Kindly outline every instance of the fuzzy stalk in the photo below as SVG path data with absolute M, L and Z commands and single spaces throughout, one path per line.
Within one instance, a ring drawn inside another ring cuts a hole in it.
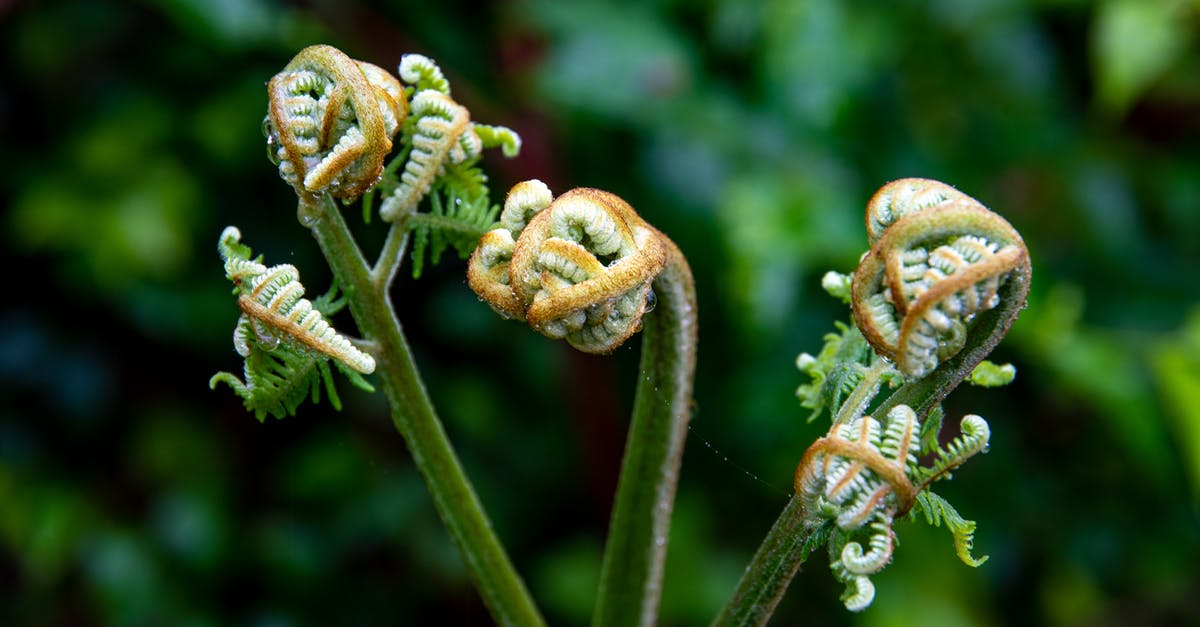
M 345 294 L 354 319 L 365 339 L 377 348 L 377 378 L 389 404 L 394 425 L 403 438 L 434 501 L 435 507 L 462 555 L 476 587 L 496 622 L 501 625 L 545 625 L 543 619 L 495 533 L 477 496 L 456 456 L 416 369 L 409 347 L 386 291 L 387 280 L 376 280 L 346 224 L 338 206 L 329 195 L 301 200 L 300 213 L 304 222 L 309 225 L 334 275 Z M 380 274 L 387 278 L 391 271 L 381 268 Z M 402 249 L 402 241 L 395 241 L 392 245 Z
M 730 600 L 712 623 L 714 627 L 740 627 L 765 625 L 786 591 L 788 586 L 813 548 L 824 543 L 834 523 L 816 524 L 806 516 L 801 499 L 793 495 L 759 547 L 745 571 Z
M 593 626 L 654 625 L 657 619 L 672 511 L 692 401 L 697 339 L 697 306 L 692 272 L 680 250 L 664 236 L 668 249 L 668 263 L 652 283 L 657 299 L 656 309 L 644 317 L 640 374 L 618 487 L 610 523 Z

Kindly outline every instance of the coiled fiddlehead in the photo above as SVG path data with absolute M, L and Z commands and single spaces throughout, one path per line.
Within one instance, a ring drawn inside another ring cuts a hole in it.
M 807 451 L 795 475 L 795 491 L 811 517 L 834 520 L 836 528 L 829 541 L 831 568 L 837 578 L 848 586 L 842 600 L 851 611 L 863 610 L 872 602 L 875 589 L 868 578 L 889 564 L 895 544 L 893 521 L 919 506 L 932 524 L 945 520 L 955 534 L 960 557 L 975 565 L 983 562 L 969 556 L 974 523 L 962 519 L 945 501 L 926 491 L 929 483 L 949 476 L 949 471 L 986 448 L 990 433 L 984 419 L 970 414 L 962 419 L 961 435 L 946 447 L 935 447 L 932 465 L 922 466 L 919 461 L 921 426 L 914 411 L 904 404 L 891 408 L 882 423 L 871 416 L 860 416 L 845 424 L 835 424 L 826 436 L 817 440 Z
M 376 184 L 383 170 L 383 160 L 392 149 L 392 140 L 406 118 L 407 102 L 400 82 L 386 71 L 372 64 L 356 61 L 331 46 L 317 45 L 303 49 L 268 83 L 269 111 L 264 123 L 270 157 L 278 164 L 280 175 L 302 196 L 327 192 L 340 199 L 355 199 Z
M 506 199 L 500 226 L 485 234 L 468 264 L 468 282 L 474 291 L 504 317 L 525 320 L 537 331 L 554 339 L 566 339 L 573 347 L 588 353 L 609 353 L 639 329 L 651 295 L 651 282 L 666 264 L 673 243 L 639 217 L 626 202 L 609 192 L 580 187 L 553 198 L 547 186 L 535 179 L 514 186 Z
M 855 322 L 875 351 L 892 361 L 905 376 L 921 379 L 963 348 L 968 327 L 975 316 L 1000 304 L 999 290 L 1006 281 L 1022 282 L 1019 298 L 1023 301 L 1030 273 L 1029 254 L 1019 234 L 1003 219 L 968 196 L 940 182 L 922 179 L 902 179 L 883 186 L 868 203 L 866 221 L 871 247 L 853 275 L 852 304 Z M 995 341 L 1007 330 L 1007 324 L 998 325 Z
M 234 283 L 241 315 L 235 328 L 233 340 L 236 351 L 245 359 L 244 382 L 228 372 L 217 373 L 210 381 L 210 386 L 223 381 L 243 398 L 247 406 L 261 420 L 266 413 L 279 417 L 294 413 L 297 406 L 310 395 L 317 399 L 322 380 L 335 407 L 339 405 L 327 361 L 331 359 L 356 386 L 368 390 L 372 388 L 358 373 L 369 374 L 376 368 L 374 358 L 360 350 L 331 327 L 322 313 L 331 314 L 341 306 L 330 298 L 314 302 L 303 298 L 304 290 L 295 267 L 285 264 L 268 267 L 250 257 L 250 249 L 240 243 L 241 234 L 236 227 L 226 227 L 217 245 L 225 264 L 226 276 Z
M 473 124 L 470 120 L 469 110 L 451 98 L 449 84 L 436 64 L 423 55 L 409 54 L 402 58 L 399 68 L 400 79 L 412 86 L 411 118 L 405 127 L 405 141 L 412 146 L 398 184 L 381 204 L 380 213 L 383 220 L 391 222 L 414 211 L 422 199 L 429 194 L 437 178 L 444 174 L 447 165 L 468 163 L 477 158 L 484 148 L 502 146 L 505 156 L 515 156 L 520 146 L 520 138 L 508 128 Z

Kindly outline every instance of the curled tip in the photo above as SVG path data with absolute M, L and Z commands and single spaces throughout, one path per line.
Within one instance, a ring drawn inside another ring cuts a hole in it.
M 903 179 L 884 186 L 867 205 L 867 227 L 872 246 L 855 271 L 850 289 L 855 322 L 877 353 L 890 360 L 908 377 L 922 378 L 964 348 L 968 328 L 976 315 L 998 307 L 1002 288 L 1008 280 L 1019 281 L 1028 274 L 1029 254 L 1020 236 L 1010 224 L 977 201 L 942 183 L 924 179 Z M 1016 291 L 1023 304 L 1025 290 Z M 1008 328 L 1003 323 L 999 336 Z M 1012 307 L 1014 317 L 1020 306 Z
M 506 199 L 500 227 L 485 235 L 468 265 L 468 282 L 474 291 L 504 317 L 525 319 L 536 331 L 553 338 L 564 339 L 582 352 L 609 353 L 640 328 L 650 301 L 651 283 L 666 264 L 669 244 L 663 235 L 643 221 L 625 201 L 608 192 L 580 187 L 555 198 L 543 182 L 532 180 L 515 185 Z M 508 241 L 500 232 L 515 239 L 510 252 L 504 248 Z
M 374 65 L 355 61 L 331 46 L 319 45 L 305 48 L 268 82 L 269 110 L 264 126 L 271 160 L 278 164 L 280 175 L 302 195 L 327 193 L 344 200 L 356 198 L 374 185 L 382 172 L 384 157 L 391 151 L 393 138 L 405 116 L 404 92 L 396 79 Z

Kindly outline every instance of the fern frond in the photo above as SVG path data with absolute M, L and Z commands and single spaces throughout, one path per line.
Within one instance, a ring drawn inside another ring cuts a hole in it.
M 951 471 L 964 463 L 968 459 L 978 453 L 985 451 L 988 445 L 990 437 L 990 429 L 986 421 L 978 415 L 970 414 L 963 417 L 960 423 L 961 434 L 953 440 L 946 446 L 937 450 L 934 462 L 930 467 L 920 469 L 920 475 L 923 484 L 928 484 L 939 479 L 949 478 Z
M 249 259 L 252 250 L 240 243 L 240 232 L 234 227 L 227 227 L 222 234 L 217 247 L 223 258 L 227 277 L 233 282 L 242 313 L 233 336 L 235 349 L 244 359 L 244 381 L 231 373 L 219 372 L 210 379 L 210 389 L 223 382 L 243 398 L 246 406 L 261 422 L 267 414 L 277 417 L 292 415 L 306 397 L 318 402 L 323 385 L 334 408 L 341 409 L 329 366 L 330 358 L 355 386 L 368 391 L 374 390 L 360 375 L 374 370 L 374 358 L 355 347 L 328 324 L 325 318 L 345 306 L 345 300 L 337 297 L 336 287 L 327 294 L 312 301 L 303 298 L 304 289 L 293 266 L 284 264 L 269 268 Z
M 501 147 L 503 156 L 510 158 L 517 156 L 521 146 L 521 137 L 508 127 L 479 124 L 473 124 L 473 129 L 480 140 L 483 148 Z
M 846 399 L 864 378 L 867 366 L 871 360 L 872 354 L 868 344 L 856 327 L 839 322 L 834 322 L 839 333 L 826 334 L 825 345 L 816 357 L 804 352 L 797 358 L 796 367 L 812 379 L 809 383 L 799 386 L 795 392 L 802 406 L 813 411 L 806 420 L 813 421 L 827 409 L 831 415 L 837 415 Z
M 978 567 L 988 560 L 989 556 L 985 555 L 979 558 L 972 556 L 974 533 L 976 529 L 976 522 L 963 518 L 950 503 L 940 496 L 927 489 L 919 495 L 912 512 L 922 514 L 928 524 L 939 528 L 943 523 L 952 534 L 955 547 L 956 554 L 962 562 L 972 567 Z
M 431 90 L 450 96 L 450 87 L 440 68 L 432 59 L 420 54 L 404 54 L 401 59 L 398 70 L 401 80 L 409 84 L 414 92 L 425 90 Z
M 414 278 L 420 278 L 427 257 L 431 263 L 436 264 L 445 250 L 452 246 L 464 260 L 474 250 L 482 235 L 495 224 L 500 207 L 489 203 L 486 193 L 473 198 L 460 196 L 454 191 L 448 192 L 443 201 L 443 191 L 436 190 L 430 195 L 431 212 L 412 215 L 407 223 L 413 234 L 412 257 Z
M 999 365 L 987 360 L 982 360 L 975 368 L 965 381 L 978 387 L 1000 387 L 1010 384 L 1016 377 L 1016 367 L 1010 363 Z
M 412 146 L 400 178 L 400 184 L 383 202 L 380 211 L 383 220 L 390 222 L 416 211 L 417 206 L 430 190 L 445 163 L 449 161 L 456 148 L 461 151 L 460 136 L 469 128 L 469 115 L 466 109 L 451 99 L 444 93 L 429 88 L 416 93 L 412 100 L 410 120 L 405 126 L 404 140 Z

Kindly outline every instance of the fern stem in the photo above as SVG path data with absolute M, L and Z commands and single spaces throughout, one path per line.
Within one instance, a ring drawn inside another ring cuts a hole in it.
M 410 238 L 410 233 L 406 225 L 408 219 L 402 218 L 390 226 L 385 242 L 382 248 L 378 259 L 371 271 L 371 282 L 379 292 L 386 295 L 393 281 L 400 266 Z
M 432 230 L 447 231 L 457 233 L 477 239 L 490 229 L 491 225 L 482 228 L 451 217 L 429 213 L 413 213 L 406 218 L 409 230 L 419 226 L 426 226 Z
M 832 520 L 815 526 L 806 518 L 800 497 L 793 495 L 763 541 L 747 567 L 730 600 L 712 623 L 714 627 L 741 627 L 766 624 L 796 573 L 813 548 L 823 543 L 833 525 Z
M 593 625 L 606 626 L 652 625 L 656 624 L 670 521 L 691 406 L 696 354 L 697 326 L 695 288 L 690 268 L 679 249 L 664 237 L 669 249 L 667 264 L 652 284 L 658 300 L 655 311 L 645 315 L 639 380 L 636 391 L 634 408 L 606 546 Z
M 462 554 L 474 583 L 496 622 L 502 625 L 543 625 L 544 621 L 499 541 L 450 444 L 417 371 L 401 327 L 386 293 L 372 279 L 372 275 L 336 204 L 327 194 L 323 199 L 301 200 L 303 214 L 313 217 L 312 230 L 333 272 L 344 291 L 354 318 L 364 336 L 379 346 L 376 375 L 389 402 L 394 425 L 403 437 L 434 501 L 437 510 Z
M 871 365 L 866 371 L 863 377 L 846 398 L 833 420 L 833 424 L 847 424 L 860 417 L 864 414 L 870 402 L 878 393 L 883 375 L 891 368 L 890 363 L 877 355 L 873 355 Z

